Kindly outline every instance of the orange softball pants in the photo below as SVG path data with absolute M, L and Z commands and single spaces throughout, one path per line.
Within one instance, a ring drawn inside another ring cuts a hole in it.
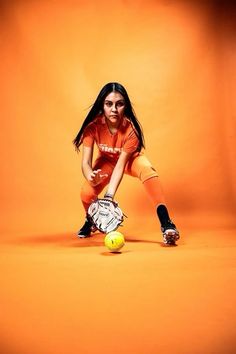
M 131 157 L 128 161 L 126 165 L 124 173 L 131 176 L 138 178 L 142 182 L 144 187 L 154 204 L 156 206 L 160 204 L 165 204 L 164 196 L 157 172 L 144 154 L 142 152 L 137 156 Z M 114 168 L 116 163 L 113 163 L 102 156 L 99 156 L 96 160 L 93 166 L 93 170 L 97 169 L 101 169 L 103 174 L 109 175 L 101 183 L 96 186 L 91 186 L 87 181 L 83 184 L 81 192 L 81 200 L 86 211 L 91 203 L 98 198 L 98 196 L 109 182 Z

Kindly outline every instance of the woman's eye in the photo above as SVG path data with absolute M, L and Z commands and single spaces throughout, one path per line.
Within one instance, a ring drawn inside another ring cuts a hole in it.
M 117 107 L 123 107 L 124 106 L 124 102 L 118 102 L 114 105 Z M 111 102 L 105 102 L 105 105 L 108 107 L 112 107 L 113 105 L 113 103 Z

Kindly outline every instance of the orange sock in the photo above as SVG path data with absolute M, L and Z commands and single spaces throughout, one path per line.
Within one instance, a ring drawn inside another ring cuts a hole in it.
M 156 207 L 161 204 L 165 204 L 165 200 L 163 192 L 160 181 L 159 182 L 159 177 L 155 177 L 157 176 L 153 177 L 152 177 L 143 182 L 144 187 L 148 194 L 151 199 Z

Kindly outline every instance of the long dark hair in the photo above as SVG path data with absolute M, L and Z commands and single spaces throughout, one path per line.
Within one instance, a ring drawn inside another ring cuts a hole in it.
M 120 83 L 112 82 L 105 85 L 101 90 L 84 121 L 76 137 L 73 142 L 77 151 L 78 151 L 80 146 L 82 142 L 83 134 L 84 130 L 90 122 L 92 122 L 97 116 L 103 112 L 103 106 L 105 98 L 112 92 L 117 92 L 121 94 L 124 98 L 125 102 L 125 107 L 124 114 L 131 122 L 134 128 L 138 138 L 139 142 L 138 151 L 145 147 L 144 138 L 141 126 L 134 112 L 133 108 L 126 90 Z

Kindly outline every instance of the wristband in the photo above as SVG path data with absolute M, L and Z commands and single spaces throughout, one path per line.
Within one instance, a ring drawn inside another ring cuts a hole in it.
M 104 196 L 104 198 L 109 198 L 113 199 L 113 195 L 110 193 L 106 192 Z

